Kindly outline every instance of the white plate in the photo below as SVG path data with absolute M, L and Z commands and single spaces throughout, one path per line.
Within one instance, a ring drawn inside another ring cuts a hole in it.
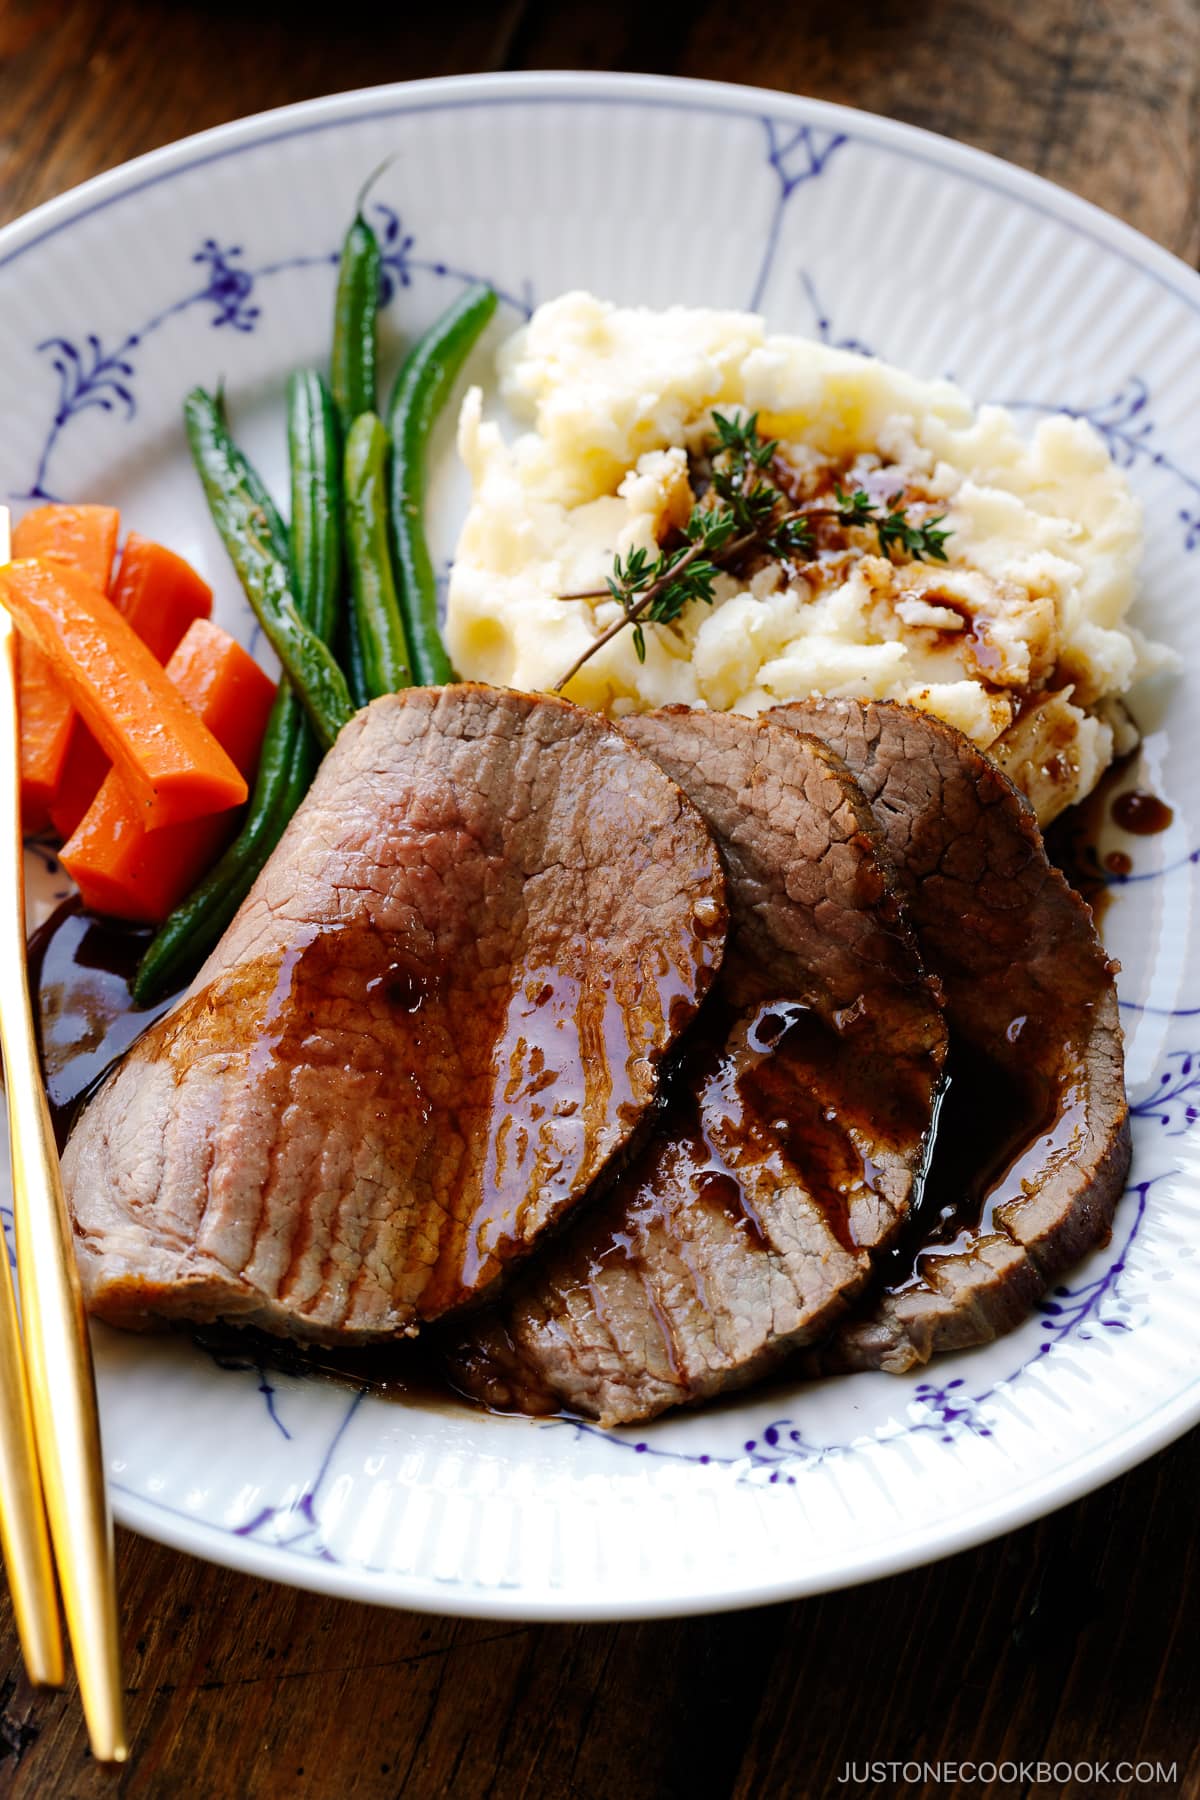
M 902 125 L 779 94 L 650 79 L 559 75 L 432 82 L 325 99 L 207 133 L 104 176 L 0 233 L 0 493 L 118 501 L 127 522 L 185 553 L 216 583 L 222 619 L 246 635 L 250 625 L 190 471 L 179 422 L 186 387 L 223 377 L 238 428 L 272 480 L 281 477 L 284 374 L 325 356 L 337 246 L 364 176 L 392 157 L 370 198 L 393 289 L 384 324 L 392 353 L 478 274 L 499 288 L 505 305 L 473 373 L 530 304 L 577 284 L 626 302 L 762 306 L 774 326 L 871 348 L 922 374 L 953 373 L 977 398 L 1007 401 L 1029 417 L 1061 407 L 1092 419 L 1145 502 L 1149 537 L 1141 620 L 1183 651 L 1189 668 L 1147 723 L 1146 780 L 1177 809 L 1168 834 L 1132 843 L 1136 876 L 1116 891 L 1106 935 L 1120 958 L 1137 1132 L 1133 1185 L 1119 1207 L 1112 1246 L 1073 1274 L 1049 1306 L 1006 1341 L 903 1379 L 875 1375 L 790 1387 L 622 1434 L 360 1398 L 323 1383 L 220 1368 L 188 1342 L 95 1333 L 108 1467 L 117 1518 L 146 1534 L 259 1574 L 374 1601 L 476 1615 L 588 1619 L 704 1610 L 802 1594 L 893 1571 L 987 1538 L 1082 1493 L 1165 1444 L 1200 1417 L 1200 1126 L 1200 964 L 1193 925 L 1200 715 L 1200 278 L 1134 232 L 1035 178 Z M 448 557 L 463 496 L 445 426 L 435 487 L 438 556 Z

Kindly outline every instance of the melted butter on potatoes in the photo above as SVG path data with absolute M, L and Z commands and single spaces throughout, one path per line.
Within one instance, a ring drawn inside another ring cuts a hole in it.
M 1088 791 L 1111 760 L 1122 720 L 1116 701 L 1139 678 L 1171 660 L 1126 622 L 1141 553 L 1141 509 L 1095 431 L 1079 419 L 1046 417 L 1027 441 L 1000 407 L 974 408 L 952 383 L 921 381 L 884 363 L 797 338 L 769 335 L 757 316 L 673 307 L 661 312 L 612 306 L 580 292 L 545 304 L 501 351 L 501 394 L 526 431 L 509 444 L 473 389 L 463 404 L 458 443 L 474 487 L 449 586 L 448 649 L 462 676 L 530 690 L 551 690 L 583 650 L 621 614 L 612 598 L 561 599 L 604 587 L 615 557 L 640 546 L 652 553 L 687 521 L 714 411 L 758 412 L 761 433 L 781 441 L 777 479 L 801 502 L 862 485 L 879 502 L 899 492 L 916 517 L 945 513 L 947 564 L 888 559 L 869 528 L 825 533 L 812 560 L 788 567 L 770 560 L 717 577 L 714 605 L 692 604 L 672 626 L 647 626 L 644 664 L 625 630 L 587 661 L 567 688 L 571 699 L 617 716 L 674 702 L 749 713 L 815 693 L 900 700 L 939 715 L 996 756 L 1046 820 Z

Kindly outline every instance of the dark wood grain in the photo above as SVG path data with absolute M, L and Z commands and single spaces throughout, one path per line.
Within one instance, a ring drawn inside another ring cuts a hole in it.
M 529 1627 L 395 1614 L 270 1586 L 119 1535 L 134 1761 L 116 1777 L 90 1765 L 75 1694 L 32 1695 L 21 1675 L 7 1602 L 0 1603 L 0 1796 L 231 1800 L 279 1796 L 383 1800 L 402 1795 L 535 1800 L 707 1800 L 707 1796 L 982 1795 L 982 1785 L 838 1781 L 847 1763 L 987 1759 L 1053 1763 L 1143 1758 L 1177 1768 L 1174 1782 L 995 1786 L 994 1794 L 1200 1794 L 1200 1703 L 1196 1683 L 1200 1565 L 1195 1526 L 1200 1440 L 1196 1434 L 1105 1490 L 1026 1530 L 923 1571 L 803 1604 L 699 1620 L 604 1627 Z M 846 101 L 959 137 L 1045 174 L 1125 217 L 1194 263 L 1200 251 L 1200 4 L 1188 0 L 862 0 L 769 6 L 617 0 L 586 7 L 549 0 L 427 8 L 361 4 L 341 12 L 275 4 L 0 0 L 0 218 L 8 218 L 93 173 L 179 136 L 261 108 L 370 82 L 497 67 L 629 68 L 750 82 Z

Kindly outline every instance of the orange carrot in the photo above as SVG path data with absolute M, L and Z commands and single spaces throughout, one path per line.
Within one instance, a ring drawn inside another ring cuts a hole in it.
M 247 784 L 221 746 L 182 699 L 153 656 L 105 595 L 65 564 L 19 560 L 0 569 L 0 597 L 19 629 L 49 657 L 69 696 L 125 780 L 149 829 L 239 805 L 247 797 Z
M 85 904 L 97 912 L 155 924 L 165 919 L 223 849 L 237 821 L 231 813 L 215 814 L 148 831 L 141 824 L 139 808 L 115 768 L 106 778 L 88 813 L 61 852 L 61 859 L 80 888 Z M 191 706 L 248 778 L 254 770 L 275 692 L 274 684 L 229 635 L 208 621 L 192 624 L 165 671 L 184 701 Z
M 20 726 L 21 813 L 23 833 L 29 834 L 46 829 L 50 822 L 49 807 L 58 786 L 69 751 L 76 716 L 49 661 L 31 641 L 18 639 L 16 646 L 17 695 Z
M 82 819 L 110 767 L 110 760 L 76 712 L 49 662 L 28 645 L 20 697 L 22 718 L 22 813 L 25 831 L 40 830 L 51 822 L 61 838 L 67 838 Z M 184 559 L 131 531 L 112 588 L 112 601 L 162 664 L 166 662 L 194 618 L 210 616 L 212 592 Z M 119 513 L 109 506 L 50 504 L 35 509 L 18 522 L 13 535 L 14 556 L 40 557 L 68 563 L 96 586 L 107 588 L 119 526 Z
M 116 508 L 100 505 L 70 505 L 55 503 L 36 508 L 17 522 L 12 535 L 13 558 L 52 558 L 61 560 L 88 578 L 92 585 L 108 591 L 119 528 L 119 514 Z
M 49 802 L 49 818 L 60 840 L 68 838 L 85 815 L 112 765 L 111 760 L 81 718 L 74 713 L 74 722 L 66 757 Z
M 160 663 L 166 664 L 193 620 L 211 616 L 212 591 L 184 559 L 162 546 L 130 530 L 110 592 L 112 602 Z
M 75 711 L 49 660 L 31 642 L 18 646 L 18 712 L 20 721 L 21 807 L 23 829 L 27 834 L 47 828 L 52 819 L 51 808 L 73 746 L 83 729 L 77 726 Z M 18 521 L 12 531 L 12 552 L 15 557 L 53 556 L 71 564 L 100 586 L 107 586 L 119 527 L 119 515 L 115 508 L 100 506 L 69 506 L 54 504 L 38 507 Z
M 210 617 L 213 593 L 187 562 L 168 549 L 132 531 L 128 534 L 110 594 L 113 603 L 160 663 L 166 663 L 194 619 Z M 49 804 L 49 818 L 61 839 L 68 839 L 85 816 L 112 763 L 84 722 L 77 718 L 66 756 Z
M 248 781 L 255 774 L 266 720 L 276 696 L 276 685 L 246 650 L 221 627 L 207 620 L 194 621 L 167 665 L 166 674 Z

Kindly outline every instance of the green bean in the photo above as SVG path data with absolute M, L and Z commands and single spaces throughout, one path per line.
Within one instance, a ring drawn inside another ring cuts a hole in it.
M 368 688 L 363 648 L 355 609 L 352 604 L 346 611 L 341 621 L 341 629 L 335 643 L 335 648 L 344 671 L 352 700 L 356 708 L 362 708 L 373 698 Z
M 363 203 L 374 174 L 360 195 L 356 215 L 345 238 L 340 259 L 331 360 L 332 384 L 344 441 L 357 417 L 376 409 L 377 319 L 382 257 L 375 234 L 362 216 Z M 352 608 L 344 621 L 338 648 L 354 704 L 361 708 L 373 695 L 367 679 L 367 660 L 358 613 Z
M 355 420 L 346 440 L 345 463 L 346 544 L 359 642 L 362 650 L 366 686 L 371 698 L 410 686 L 412 679 L 408 645 L 397 597 L 388 538 L 386 471 L 389 443 L 386 429 L 377 414 L 368 411 Z
M 432 429 L 468 354 L 496 309 L 495 292 L 478 285 L 471 287 L 417 342 L 401 367 L 390 401 L 387 418 L 392 441 L 390 516 L 394 565 L 415 678 L 420 685 L 436 685 L 455 679 L 439 630 L 437 585 L 424 529 L 427 452 Z
M 381 273 L 381 251 L 375 234 L 359 210 L 346 235 L 341 253 L 335 303 L 331 382 L 344 436 L 358 416 L 376 409 L 377 318 Z
M 326 644 L 332 638 L 342 577 L 342 480 L 340 435 L 330 392 L 321 376 L 313 371 L 300 371 L 292 375 L 288 387 L 288 431 L 292 497 L 290 562 L 298 610 Z
M 306 587 L 306 568 L 320 563 L 322 590 L 328 593 L 329 619 L 319 607 L 309 608 L 302 593 L 296 593 L 301 612 L 333 649 L 347 681 L 353 706 L 360 709 L 372 696 L 366 689 L 361 645 L 352 606 L 343 612 L 336 606 L 342 590 L 344 559 L 341 431 L 335 406 L 326 383 L 314 372 L 302 372 L 289 383 L 289 435 L 293 488 L 292 565 L 298 588 Z M 318 521 L 305 525 L 308 510 L 317 503 L 306 498 L 314 479 L 321 484 L 320 520 L 321 538 L 317 542 Z M 301 542 L 296 542 L 298 523 L 302 529 Z
M 247 484 L 241 459 L 223 426 L 217 404 L 202 389 L 194 389 L 185 402 L 185 416 L 193 457 L 205 488 L 210 509 L 254 611 L 311 718 L 322 746 L 328 749 L 353 710 L 343 674 L 325 643 L 301 617 L 290 587 L 289 572 L 274 550 L 270 520 Z
M 282 562 L 286 562 L 290 553 L 289 533 L 273 499 L 254 466 L 231 438 L 226 417 L 223 393 L 219 393 L 213 402 L 227 458 L 253 504 L 260 512 L 268 533 L 272 552 Z
M 145 953 L 132 986 L 135 1000 L 142 1005 L 184 982 L 218 941 L 274 848 L 312 780 L 320 756 L 302 705 L 288 680 L 282 681 L 265 731 L 253 794 L 239 833 L 209 873 L 166 920 Z M 298 608 L 322 638 L 328 639 L 334 627 L 341 572 L 340 460 L 337 424 L 327 387 L 318 375 L 300 371 L 289 382 L 289 437 L 292 483 L 292 564 Z M 282 559 L 288 551 L 288 536 L 272 500 L 251 464 L 231 445 L 230 458 L 266 518 L 273 550 Z
M 311 784 L 319 756 L 303 709 L 286 679 L 281 682 L 263 740 L 255 788 L 245 820 L 233 842 L 203 880 L 170 915 L 145 951 L 132 987 L 134 1001 L 144 1005 L 187 980 L 219 940 L 281 836 L 286 823 Z

